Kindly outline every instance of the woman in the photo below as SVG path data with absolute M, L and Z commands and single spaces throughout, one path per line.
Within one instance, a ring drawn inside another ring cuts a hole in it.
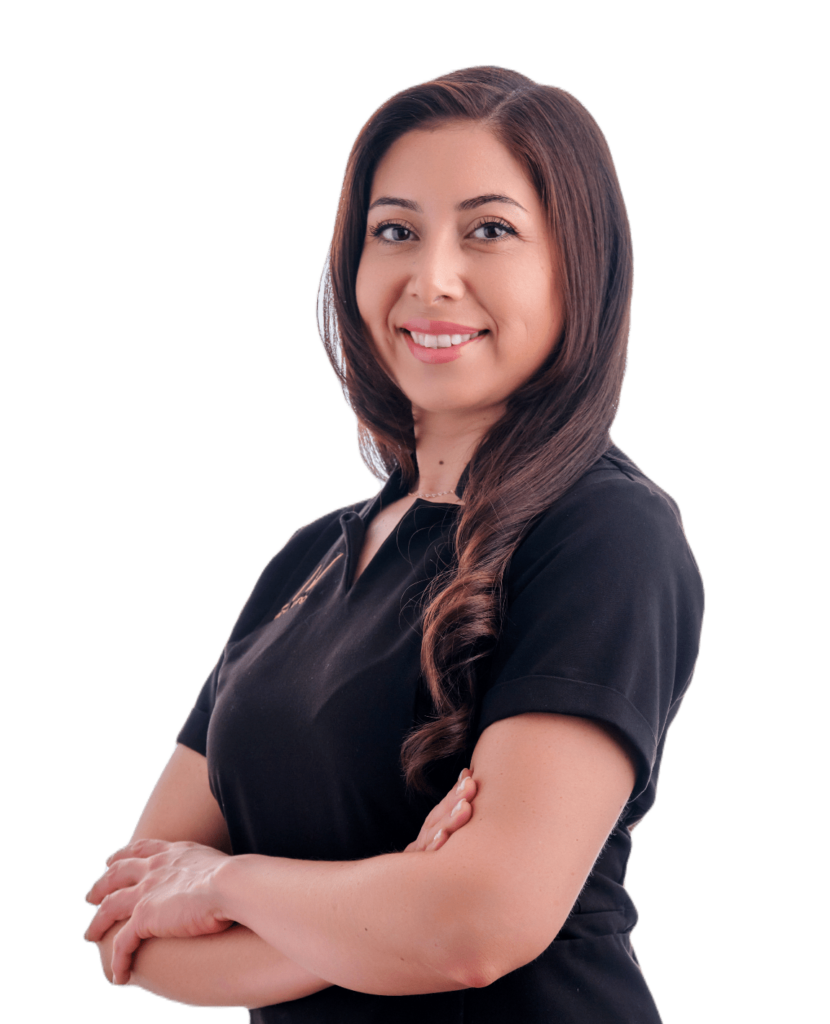
M 264 571 L 178 740 L 180 744 L 136 829 L 136 841 L 114 856 L 89 898 L 101 905 L 88 931 L 115 976 L 185 1001 L 256 1006 L 255 1021 L 522 1021 L 659 1021 L 629 941 L 637 915 L 622 885 L 632 827 L 651 806 L 666 732 L 692 675 L 702 615 L 701 583 L 675 507 L 608 439 L 624 371 L 632 273 L 629 231 L 610 153 L 592 117 L 569 95 L 503 69 L 474 67 L 393 96 L 366 124 L 350 155 L 324 286 L 323 340 L 358 418 L 364 458 L 387 483 L 367 504 L 339 510 L 300 530 Z M 446 796 L 411 842 L 437 793 L 446 792 L 464 765 L 462 815 L 448 817 L 460 794 Z

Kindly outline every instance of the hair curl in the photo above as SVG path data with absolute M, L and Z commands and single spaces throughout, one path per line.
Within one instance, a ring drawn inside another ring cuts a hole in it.
M 326 350 L 357 418 L 361 453 L 368 466 L 382 480 L 399 466 L 407 486 L 416 480 L 414 425 L 410 403 L 373 354 L 358 310 L 355 289 L 374 170 L 391 145 L 408 131 L 467 121 L 487 127 L 524 167 L 543 204 L 558 254 L 565 310 L 564 333 L 543 366 L 509 397 L 503 417 L 482 438 L 468 466 L 468 476 L 449 569 L 433 581 L 425 596 L 421 664 L 436 712 L 431 720 L 413 729 L 402 744 L 401 759 L 407 786 L 421 793 L 435 792 L 427 776 L 428 765 L 469 749 L 478 662 L 494 649 L 503 618 L 503 581 L 513 553 L 536 518 L 549 509 L 611 445 L 609 430 L 615 415 L 625 367 L 632 281 L 632 251 L 627 215 L 607 142 L 589 112 L 566 91 L 538 84 L 518 73 L 497 67 L 478 67 L 457 71 L 400 92 L 382 105 L 361 130 L 349 157 L 319 302 L 320 328 Z

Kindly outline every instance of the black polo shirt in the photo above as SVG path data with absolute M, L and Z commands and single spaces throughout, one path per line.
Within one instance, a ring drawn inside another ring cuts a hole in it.
M 637 764 L 633 794 L 563 929 L 541 957 L 485 988 L 414 996 L 377 996 L 333 986 L 309 997 L 251 1012 L 256 1022 L 483 1024 L 508 1021 L 568 1024 L 651 1024 L 660 1020 L 631 948 L 629 934 L 638 917 L 622 883 L 631 842 L 627 825 L 639 820 L 652 804 L 665 735 L 690 680 L 698 646 L 703 604 L 701 581 L 674 502 L 642 474 L 618 449 L 612 448 L 536 523 L 518 548 L 508 569 L 506 619 L 499 645 L 480 671 L 476 723 L 469 750 L 437 767 L 432 778 L 444 793 L 452 785 L 484 728 L 498 720 L 525 712 L 557 712 L 599 720 L 618 729 Z M 264 570 L 178 739 L 207 757 L 211 788 L 227 820 L 234 851 L 302 859 L 353 860 L 400 850 L 416 837 L 433 800 L 407 796 L 399 758 L 403 737 L 432 713 L 430 698 L 420 675 L 419 607 L 424 587 L 448 558 L 447 539 L 460 507 L 417 499 L 357 580 L 352 581 L 369 519 L 404 493 L 397 472 L 369 502 L 336 511 L 299 530 Z

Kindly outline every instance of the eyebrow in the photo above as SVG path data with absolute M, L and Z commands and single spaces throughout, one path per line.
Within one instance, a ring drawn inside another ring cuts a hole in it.
M 486 194 L 462 201 L 455 208 L 459 211 L 473 210 L 490 203 L 503 203 L 515 206 L 527 212 L 523 206 L 508 196 L 499 194 Z M 415 212 L 422 213 L 421 207 L 414 201 L 398 197 L 381 196 L 369 205 L 369 210 L 382 206 L 395 206 Z

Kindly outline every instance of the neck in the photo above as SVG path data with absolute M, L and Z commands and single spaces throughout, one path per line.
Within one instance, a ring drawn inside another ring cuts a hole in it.
M 465 413 L 439 413 L 414 410 L 416 448 L 419 476 L 416 490 L 422 493 L 437 493 L 454 490 L 478 443 L 492 424 L 500 418 L 502 410 L 487 410 Z

